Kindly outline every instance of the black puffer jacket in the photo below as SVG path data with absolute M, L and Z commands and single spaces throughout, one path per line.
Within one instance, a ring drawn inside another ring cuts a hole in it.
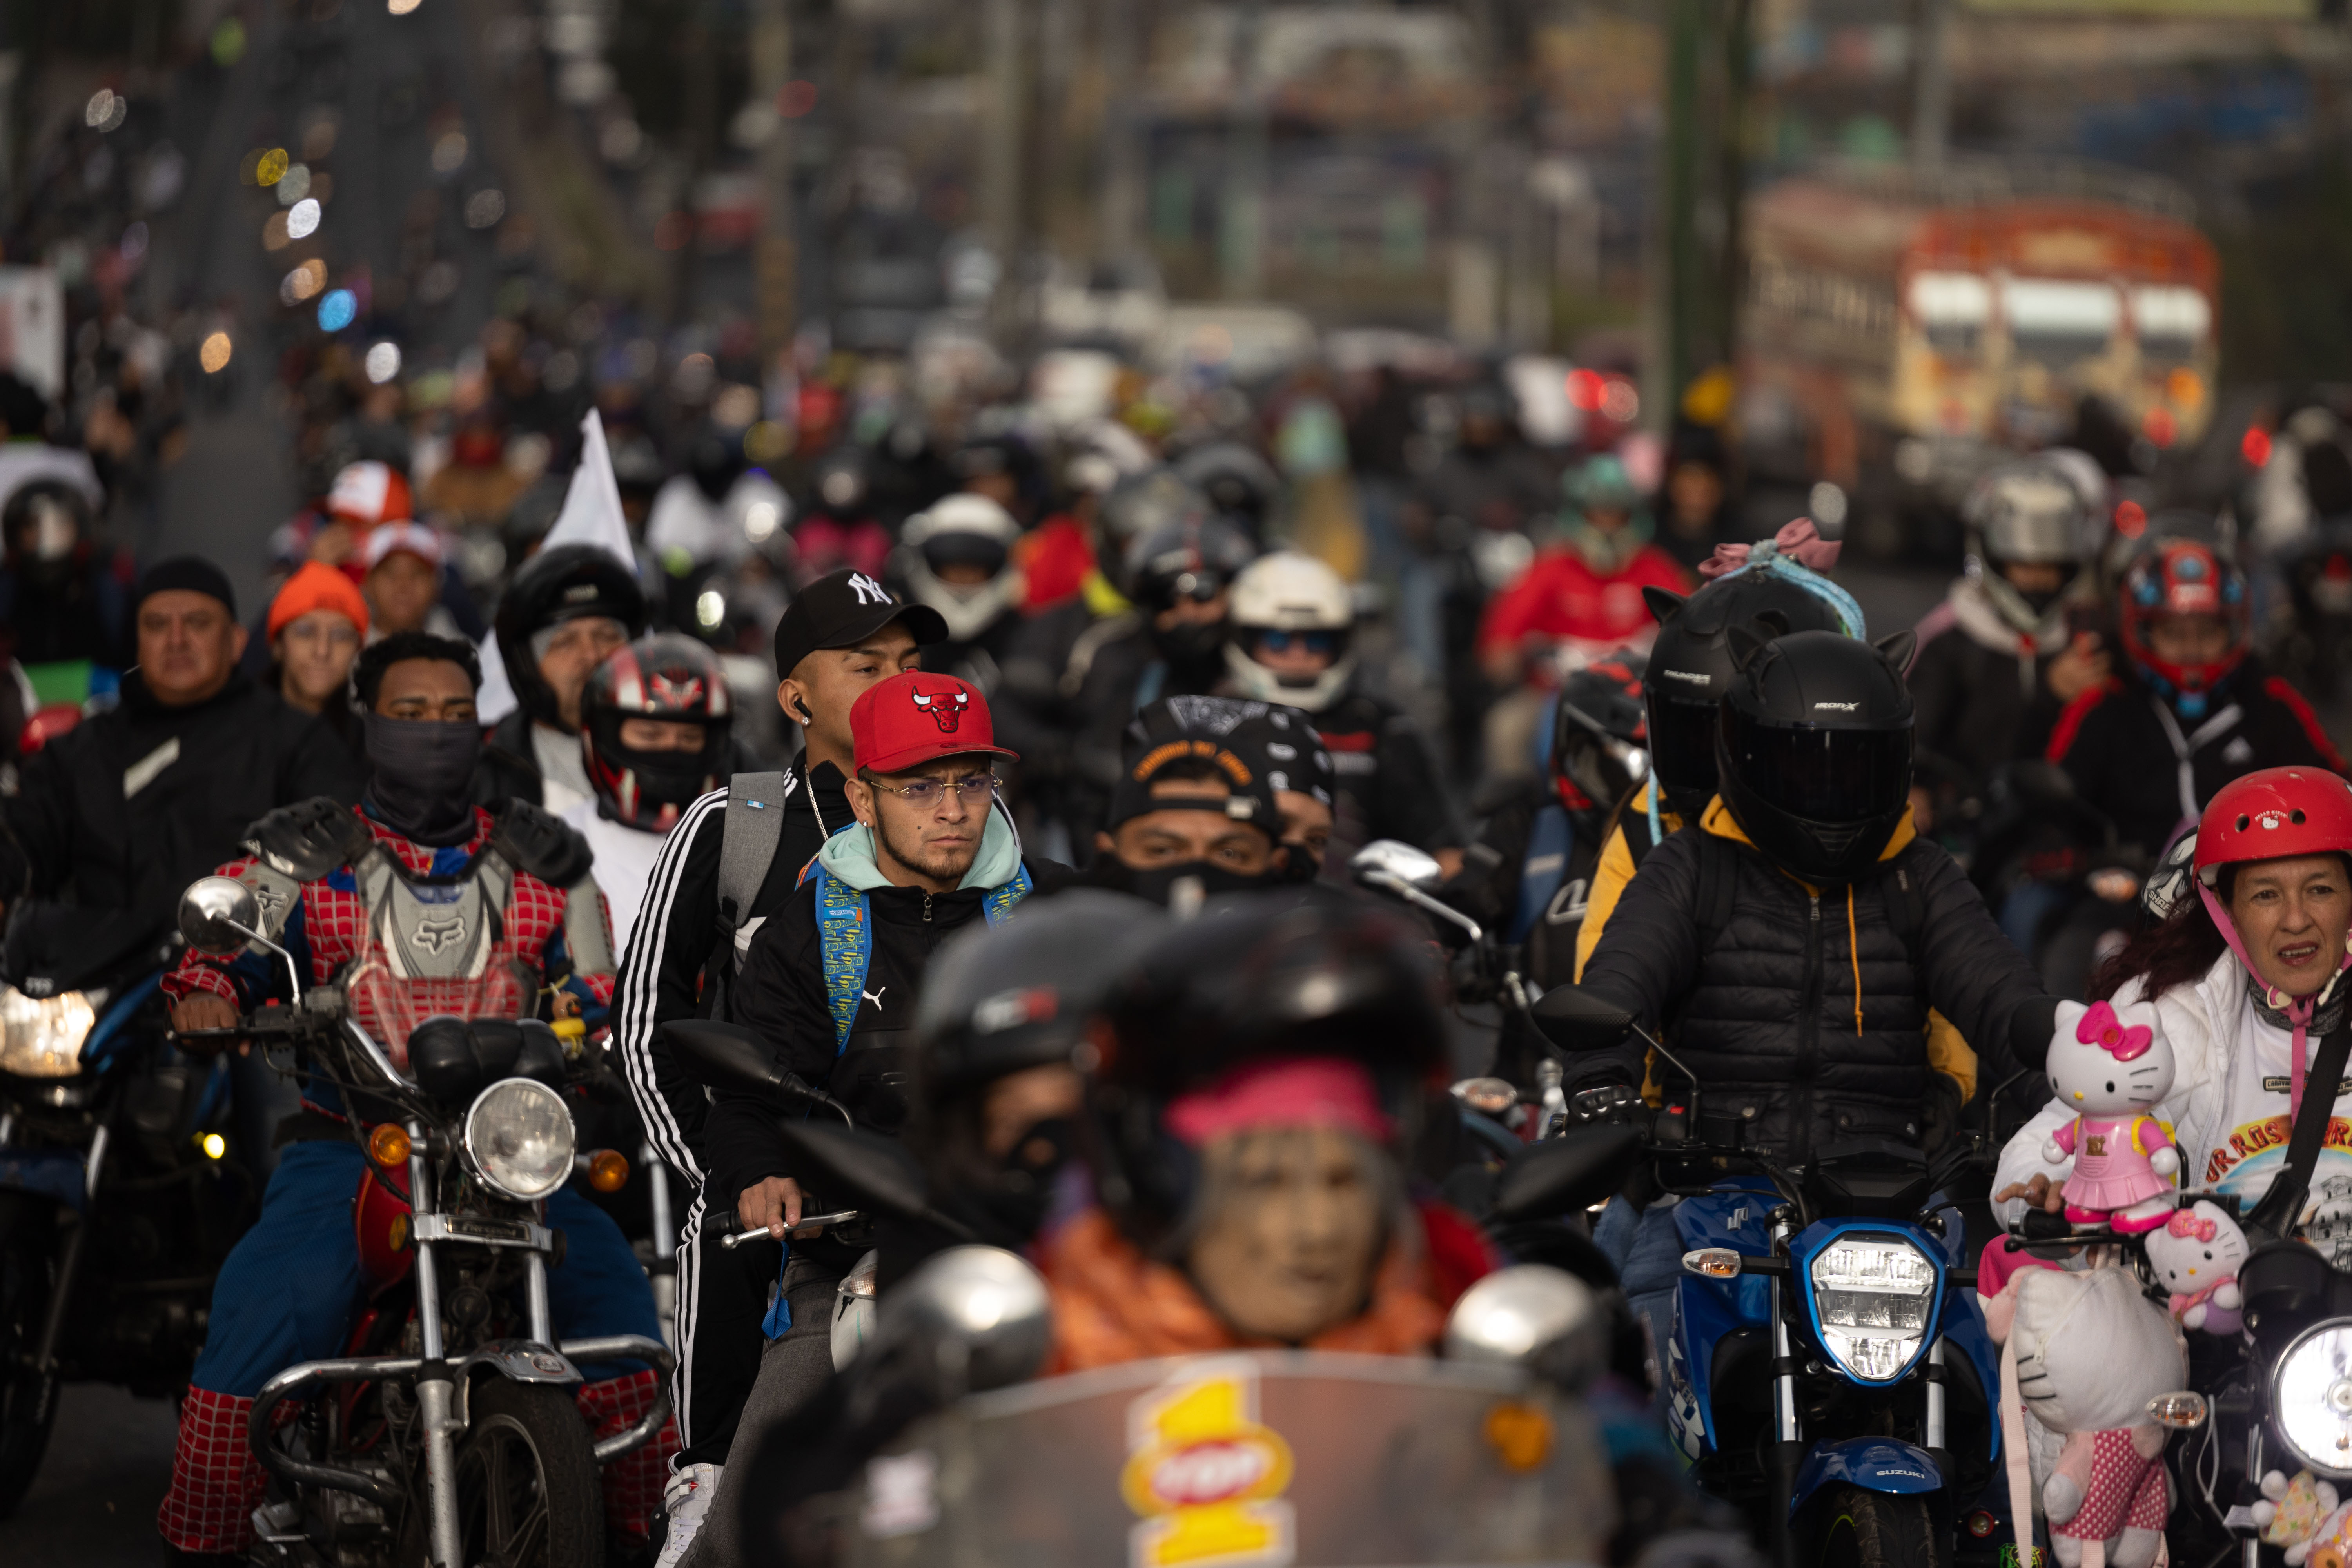
M 1801 1163 L 1828 1145 L 1863 1137 L 1919 1142 L 1930 1069 L 1925 1031 L 1928 1008 L 1941 1010 L 1979 1053 L 1980 1083 L 1997 1084 L 2021 1067 L 2041 1068 L 2055 1014 L 2030 963 L 2000 933 L 1969 879 L 1940 848 L 1912 839 L 1882 863 L 1880 875 L 1853 889 L 1813 893 L 1748 847 L 1718 801 L 1702 828 L 1684 827 L 1650 853 L 1617 906 L 1582 978 L 1583 990 L 1638 1014 L 1701 1079 L 1701 1134 Z M 1570 1089 L 1642 1081 L 1640 1041 L 1570 1062 Z

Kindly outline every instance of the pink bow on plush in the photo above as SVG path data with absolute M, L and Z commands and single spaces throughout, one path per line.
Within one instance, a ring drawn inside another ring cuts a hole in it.
M 2120 1061 L 2129 1061 L 2147 1052 L 2152 1045 L 2153 1030 L 2146 1026 L 2124 1026 L 2108 1002 L 2101 1001 L 2092 1005 L 2078 1026 L 2075 1037 L 2083 1044 L 2095 1044 L 2111 1053 Z
M 2189 1209 L 2176 1209 L 2167 1223 L 2166 1229 L 2170 1236 L 2195 1239 L 2203 1242 L 2212 1242 L 2217 1233 L 2217 1226 L 2211 1219 L 2198 1216 Z
M 1745 543 L 1718 543 L 1713 555 L 1696 567 L 1700 575 L 1710 580 L 1747 566 L 1757 551 L 1787 557 L 1812 571 L 1827 571 L 1837 563 L 1842 543 L 1822 539 L 1811 518 L 1800 518 L 1782 526 L 1771 539 L 1755 546 Z

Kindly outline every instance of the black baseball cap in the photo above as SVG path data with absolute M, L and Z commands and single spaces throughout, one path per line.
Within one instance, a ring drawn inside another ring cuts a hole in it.
M 1204 713 L 1197 706 L 1202 700 L 1177 698 L 1150 705 L 1126 732 L 1122 773 L 1114 786 L 1108 826 L 1112 831 L 1137 816 L 1171 808 L 1205 810 L 1255 827 L 1276 839 L 1280 837 L 1278 807 L 1262 760 L 1246 754 L 1233 741 L 1235 721 L 1225 712 Z M 1173 764 L 1181 763 L 1195 767 L 1205 762 L 1223 779 L 1229 794 L 1218 795 L 1204 786 L 1160 795 L 1153 792 Z
M 774 637 L 774 655 L 778 677 L 788 677 L 809 654 L 824 649 L 852 647 L 894 620 L 902 621 L 919 647 L 947 641 L 949 631 L 943 617 L 930 606 L 900 601 L 871 575 L 845 567 L 810 583 L 792 603 L 779 621 Z

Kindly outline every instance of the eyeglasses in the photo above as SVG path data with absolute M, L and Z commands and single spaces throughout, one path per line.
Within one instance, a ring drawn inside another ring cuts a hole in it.
M 876 790 L 898 795 L 917 809 L 929 809 L 940 805 L 949 785 L 945 781 L 927 777 L 901 785 L 891 785 L 876 783 L 871 785 Z M 993 773 L 981 773 L 956 779 L 952 785 L 960 800 L 968 809 L 982 809 L 989 803 L 1000 783 Z

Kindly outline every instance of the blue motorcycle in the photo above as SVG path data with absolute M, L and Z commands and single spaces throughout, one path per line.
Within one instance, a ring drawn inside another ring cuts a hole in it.
M 63 1384 L 87 1379 L 122 1384 L 140 1396 L 169 1396 L 184 1386 L 205 1332 L 214 1276 L 257 1209 L 257 1188 L 234 1150 L 227 1063 L 188 1057 L 168 1046 L 160 976 L 173 950 L 144 923 L 121 914 L 27 902 L 13 909 L 0 952 L 0 1520 L 12 1513 L 38 1471 Z
M 1700 1093 L 1696 1079 L 1653 1113 L 1612 1098 L 1601 1112 L 1647 1125 L 1642 1147 L 1663 1191 L 1681 1198 L 1673 1212 L 1684 1253 L 1666 1342 L 1657 1349 L 1670 1428 L 1703 1489 L 1744 1508 L 1776 1562 L 1872 1568 L 1944 1568 L 1956 1562 L 1998 1564 L 2007 1531 L 2005 1500 L 1990 1486 L 2000 1468 L 1998 1354 L 1985 1330 L 1959 1210 L 1933 1194 L 1973 1151 L 1962 1144 L 1936 1170 L 1918 1148 L 1873 1139 L 1827 1147 L 1803 1168 L 1783 1168 L 1753 1151 L 1696 1140 Z M 1537 1017 L 1553 1039 L 1601 1049 L 1635 1030 L 1626 1014 L 1563 987 L 1536 1004 Z M 1669 1051 L 1651 1041 L 1662 1062 L 1679 1067 Z

